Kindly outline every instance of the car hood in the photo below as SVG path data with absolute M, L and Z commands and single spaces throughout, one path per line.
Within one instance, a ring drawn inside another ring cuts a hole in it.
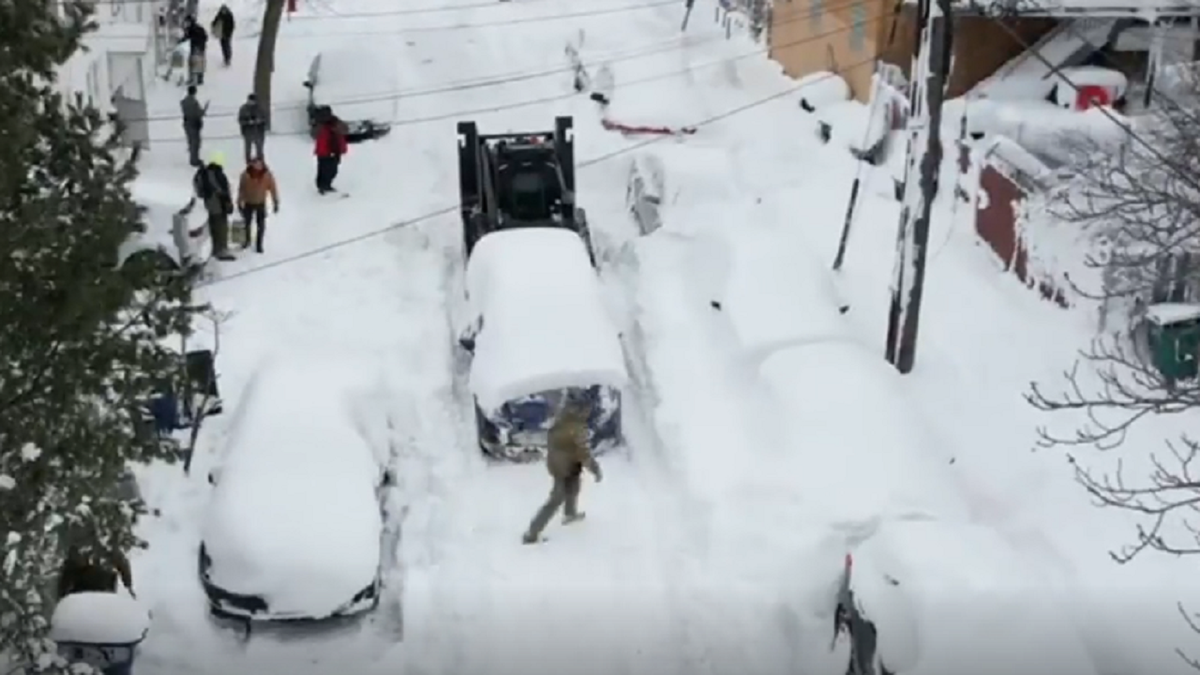
M 203 542 L 209 558 L 208 582 L 230 593 L 262 597 L 272 615 L 328 616 L 334 613 L 378 576 L 382 517 L 373 486 L 362 482 L 361 476 L 307 475 L 291 472 L 284 468 L 272 475 L 223 476 L 215 488 L 203 531 Z

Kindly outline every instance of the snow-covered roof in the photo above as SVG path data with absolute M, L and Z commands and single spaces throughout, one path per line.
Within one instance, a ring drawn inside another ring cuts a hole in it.
M 227 591 L 263 597 L 272 615 L 324 616 L 331 613 L 374 580 L 380 559 L 381 514 L 375 491 L 382 473 L 377 449 L 370 444 L 370 426 L 387 426 L 386 414 L 373 415 L 362 405 L 371 400 L 365 379 L 375 370 L 368 364 L 322 358 L 271 361 L 255 373 L 237 405 L 205 521 L 203 539 L 212 563 L 209 576 L 215 585 Z
M 1180 303 L 1159 303 L 1149 306 L 1146 310 L 1146 318 L 1156 325 L 1162 326 L 1191 321 L 1200 319 L 1200 304 Z
M 997 11 L 1017 13 L 1023 15 L 1039 15 L 1056 16 L 1079 15 L 1126 17 L 1151 19 L 1155 16 L 1193 16 L 1200 15 L 1200 2 L 1189 0 L 1002 0 L 996 3 Z M 966 0 L 952 0 L 958 5 L 973 11 L 980 5 Z M 904 0 L 909 4 L 916 4 L 917 0 Z M 984 8 L 990 7 L 985 3 Z
M 60 642 L 73 642 L 97 645 L 121 645 L 139 642 L 149 629 L 150 619 L 147 609 L 137 600 L 124 593 L 98 592 L 80 592 L 63 597 L 56 606 L 51 619 L 51 639 Z
M 486 234 L 474 247 L 467 266 L 467 292 L 472 314 L 482 317 L 481 329 L 476 336 L 470 378 L 471 387 L 481 408 L 492 411 L 509 400 L 536 393 L 576 386 L 604 385 L 621 388 L 628 378 L 617 328 L 608 310 L 597 274 L 591 265 L 583 240 L 571 230 L 547 227 L 528 227 Z

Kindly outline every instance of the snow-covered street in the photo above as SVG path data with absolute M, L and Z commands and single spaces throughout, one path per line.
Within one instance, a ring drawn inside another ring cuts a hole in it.
M 416 675 L 652 674 L 843 675 L 845 640 L 833 647 L 833 602 L 847 552 L 933 598 L 895 615 L 911 645 L 880 644 L 919 659 L 896 675 L 938 675 L 992 662 L 983 674 L 1089 667 L 1099 675 L 1168 675 L 1185 670 L 1171 651 L 1189 639 L 1172 603 L 1200 595 L 1185 568 L 1163 559 L 1118 569 L 1106 555 L 1128 535 L 1128 520 L 1091 508 L 1061 457 L 1030 453 L 1039 419 L 1021 398 L 1031 380 L 1061 372 L 1087 335 L 1087 318 L 1059 310 L 995 269 L 946 203 L 933 235 L 919 369 L 902 379 L 881 360 L 897 213 L 884 167 L 870 175 L 843 271 L 830 272 L 856 162 L 817 140 L 814 122 L 798 113 L 796 82 L 783 76 L 761 46 L 712 22 L 713 5 L 698 2 L 687 33 L 681 35 L 682 2 L 654 0 L 526 0 L 489 4 L 463 0 L 403 9 L 386 0 L 304 0 L 280 32 L 273 86 L 275 125 L 266 142 L 266 158 L 279 183 L 282 209 L 268 219 L 265 252 L 219 263 L 199 295 L 225 317 L 211 334 L 225 413 L 206 420 L 189 475 L 176 466 L 141 467 L 138 481 L 152 510 L 138 532 L 150 545 L 132 558 L 139 597 L 148 602 L 154 620 L 137 665 L 138 675 L 362 672 Z M 453 318 L 464 275 L 455 124 L 474 119 L 483 133 L 550 129 L 556 115 L 574 116 L 579 190 L 597 246 L 601 281 L 616 315 L 631 381 L 623 393 L 626 447 L 601 458 L 603 482 L 583 477 L 584 522 L 565 527 L 555 517 L 541 545 L 521 546 L 521 534 L 552 486 L 545 465 L 488 463 L 478 450 L 473 407 Z M 381 605 L 360 619 L 260 628 L 244 640 L 237 625 L 212 619 L 196 570 L 210 481 L 246 386 L 260 364 L 278 355 L 372 363 L 395 482 L 386 488 Z M 343 117 L 382 102 L 395 110 L 389 136 L 352 146 L 337 180 L 345 199 L 317 195 L 302 83 L 317 52 L 351 47 L 369 51 L 395 73 L 363 73 L 373 95 L 337 107 Z M 251 88 L 260 3 L 230 4 L 244 28 L 229 70 L 214 65 L 199 97 L 211 104 L 202 154 L 220 151 L 233 178 L 243 165 L 235 111 Z M 190 178 L 178 116 L 178 87 L 158 82 L 143 175 L 188 186 Z M 631 123 L 699 127 L 690 137 L 628 137 L 602 128 L 596 104 L 573 90 L 566 45 L 588 65 L 609 64 L 617 82 L 611 113 Z M 646 152 L 667 167 L 662 229 L 640 237 L 624 200 L 631 161 Z M 202 23 L 219 5 L 202 0 Z M 993 601 L 994 612 L 966 612 Z

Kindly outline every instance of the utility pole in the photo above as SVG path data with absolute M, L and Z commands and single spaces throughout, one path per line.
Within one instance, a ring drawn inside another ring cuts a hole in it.
M 892 293 L 885 354 L 888 361 L 903 375 L 912 371 L 915 361 L 932 206 L 936 195 L 943 154 L 940 133 L 942 110 L 950 64 L 952 36 L 952 0 L 918 0 L 915 49 L 909 94 L 910 110 L 907 124 L 908 140 L 901 219 L 897 240 L 897 253 L 891 289 Z
M 285 0 L 267 0 L 258 47 L 254 78 L 254 91 L 267 122 L 267 129 L 271 129 L 271 87 L 277 38 L 283 13 Z

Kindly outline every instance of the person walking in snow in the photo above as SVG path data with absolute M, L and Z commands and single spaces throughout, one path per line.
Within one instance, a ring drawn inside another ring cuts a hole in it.
M 212 33 L 218 40 L 222 54 L 224 66 L 229 67 L 231 62 L 232 52 L 232 37 L 235 27 L 235 20 L 232 12 L 227 5 L 222 4 L 211 24 Z
M 316 135 L 314 153 L 317 159 L 316 187 L 321 195 L 336 191 L 332 185 L 339 171 L 341 158 L 348 151 L 348 144 L 346 138 L 346 128 L 343 122 L 335 115 L 330 114 L 318 127 Z
M 560 507 L 564 511 L 563 524 L 570 524 L 584 518 L 585 513 L 578 510 L 578 500 L 581 489 L 582 473 L 585 468 L 593 475 L 597 483 L 602 482 L 602 472 L 591 452 L 587 427 L 589 412 L 586 402 L 568 399 L 548 432 L 547 468 L 552 478 L 552 487 L 548 499 L 536 513 L 522 539 L 526 545 L 540 542 L 542 532 Z
M 208 224 L 212 241 L 213 255 L 220 260 L 233 260 L 228 248 L 229 218 L 233 211 L 233 201 L 228 179 L 223 169 L 224 157 L 219 153 L 214 153 L 208 164 L 199 168 L 193 178 L 193 184 L 196 195 L 204 205 L 208 215 Z
M 200 153 L 202 138 L 202 130 L 208 104 L 201 105 L 196 98 L 197 88 L 193 85 L 187 87 L 187 94 L 180 102 L 183 126 L 186 140 L 190 165 L 194 167 L 201 167 Z
M 207 31 L 197 22 L 194 16 L 189 15 L 185 21 L 184 33 L 180 42 L 187 42 L 189 46 L 188 67 L 189 83 L 195 85 L 202 85 L 206 66 L 206 51 L 208 39 Z
M 280 205 L 275 178 L 260 156 L 252 160 L 241 175 L 238 186 L 237 201 L 246 229 L 243 248 L 249 247 L 251 240 L 251 220 L 255 222 L 254 242 L 256 253 L 263 253 L 263 243 L 265 231 L 266 211 L 266 202 L 269 194 L 273 208 L 273 212 L 278 213 Z
M 265 159 L 264 152 L 265 135 L 267 123 L 265 114 L 255 94 L 251 93 L 239 109 L 238 116 L 238 122 L 244 145 L 245 162 L 249 164 L 254 156 L 260 159 Z M 252 147 L 255 151 L 256 155 L 251 154 Z

